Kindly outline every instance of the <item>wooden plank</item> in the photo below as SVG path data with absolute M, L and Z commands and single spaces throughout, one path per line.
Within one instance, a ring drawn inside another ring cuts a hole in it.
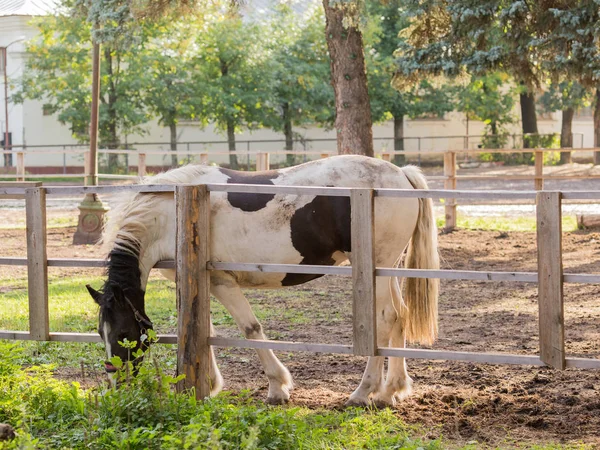
M 207 268 L 209 256 L 210 204 L 210 195 L 205 185 L 197 186 L 178 186 L 176 192 L 177 224 L 176 269 L 178 313 L 178 334 L 180 341 L 178 348 L 178 373 L 185 375 L 185 379 L 177 385 L 180 390 L 194 388 L 197 399 L 202 399 L 210 395 L 210 380 L 209 376 L 210 358 L 210 346 L 208 342 L 210 335 L 210 274 Z
M 488 272 L 422 269 L 376 268 L 375 276 L 426 278 L 436 278 L 487 281 L 513 281 L 537 283 L 537 274 L 533 272 Z M 215 262 L 209 261 L 208 266 L 209 270 L 221 270 L 254 272 L 277 273 L 327 274 L 343 275 L 348 276 L 352 274 L 351 267 L 345 266 L 320 266 L 281 264 L 265 264 L 243 263 Z
M 75 195 L 93 193 L 104 194 L 108 194 L 126 192 L 137 192 L 141 193 L 148 192 L 152 193 L 161 192 L 174 192 L 176 185 L 135 185 L 130 185 L 93 186 L 79 186 L 75 187 L 57 186 L 47 187 L 46 190 L 48 195 Z M 2 193 L 1 188 L 0 193 Z
M 266 194 L 278 194 L 301 195 L 345 196 L 346 197 L 350 196 L 351 188 L 327 187 L 313 187 L 270 185 L 231 184 L 208 184 L 208 190 L 218 192 L 236 192 Z
M 26 190 L 26 227 L 27 243 L 28 277 L 29 319 L 30 334 L 37 340 L 48 340 L 49 334 L 48 289 L 47 259 L 46 246 L 47 242 L 46 225 L 46 192 L 43 186 Z
M 537 355 L 525 355 L 482 353 L 454 351 L 401 348 L 378 347 L 377 354 L 381 356 L 404 357 L 418 359 L 431 359 L 463 361 L 496 364 L 523 364 L 541 366 L 545 365 Z M 318 344 L 280 341 L 258 340 L 246 340 L 231 338 L 223 338 L 211 337 L 209 341 L 211 345 L 218 347 L 250 348 L 269 349 L 281 351 L 299 351 L 321 353 L 354 354 L 352 346 L 333 344 Z
M 20 151 L 18 151 L 16 157 L 17 155 L 16 167 L 17 181 L 24 181 L 25 177 L 25 165 L 24 152 Z
M 577 225 L 579 229 L 591 228 L 595 228 L 600 227 L 600 215 L 596 214 L 576 214 Z
M 537 197 L 537 233 L 539 289 L 539 323 L 540 357 L 546 364 L 558 369 L 565 369 L 563 286 L 562 247 L 561 192 L 544 191 L 539 193 Z
M 592 274 L 563 274 L 563 282 L 571 283 L 596 284 L 600 283 L 600 275 Z
M 325 344 L 305 343 L 282 341 L 243 339 L 216 337 L 210 337 L 209 342 L 212 346 L 219 347 L 251 348 L 256 349 L 269 349 L 281 351 L 302 351 L 320 353 L 353 354 L 353 346 L 337 344 Z
M 259 171 L 265 171 L 269 170 L 270 163 L 269 154 L 270 153 L 260 152 L 256 154 L 256 170 Z
M 106 266 L 106 260 L 102 259 L 65 258 L 49 258 L 47 262 L 48 267 L 96 267 L 101 268 Z M 27 266 L 27 258 L 8 258 L 0 257 L 0 265 Z M 165 261 L 160 261 L 153 267 L 160 269 L 175 269 L 175 261 L 171 260 L 163 260 Z
M 536 149 L 534 159 L 535 157 L 535 175 L 534 186 L 535 190 L 543 190 L 544 181 L 542 177 L 543 177 L 543 152 Z
M 211 270 L 241 271 L 248 272 L 281 273 L 319 274 L 352 275 L 352 268 L 348 266 L 338 266 L 308 265 L 286 264 L 266 264 L 244 263 L 214 262 L 210 261 L 207 267 Z
M 374 240 L 374 193 L 372 189 L 351 189 L 351 251 L 353 298 L 353 332 L 354 354 L 359 355 L 372 356 L 376 355 L 377 347 L 376 312 L 375 269 Z
M 531 272 L 491 272 L 469 271 L 439 270 L 425 269 L 376 269 L 376 276 L 389 276 L 419 278 L 433 278 L 463 280 L 486 281 L 508 281 L 537 283 L 537 273 Z
M 138 176 L 141 177 L 145 177 L 146 175 L 146 153 L 139 153 L 138 156 Z
M 562 200 L 595 200 L 600 199 L 600 191 L 562 191 Z
M 385 197 L 418 198 L 442 198 L 505 199 L 535 199 L 536 191 L 480 191 L 458 190 L 451 191 L 441 190 L 427 190 L 375 189 L 376 196 Z M 221 192 L 244 192 L 268 194 L 315 195 L 340 196 L 350 196 L 350 188 L 337 188 L 257 185 L 209 184 L 207 186 L 210 191 Z M 92 193 L 107 194 L 127 191 L 138 192 L 174 192 L 175 185 L 118 185 L 116 186 L 57 187 L 47 187 L 47 195 L 74 195 Z M 579 199 L 600 198 L 600 191 L 595 191 L 591 193 L 570 192 L 568 199 Z M 0 194 L 7 193 L 14 194 L 19 192 L 0 188 Z
M 14 199 L 18 200 L 25 199 L 25 188 L 39 187 L 43 184 L 40 182 L 11 181 L 10 181 L 0 181 L 0 200 L 5 199 Z
M 444 182 L 444 188 L 447 190 L 456 190 L 456 152 L 448 152 L 444 154 L 444 176 L 448 178 Z M 445 205 L 445 231 L 451 231 L 456 228 L 457 218 L 457 203 L 455 198 L 447 198 Z
M 536 195 L 536 191 L 510 191 L 498 190 L 482 191 L 460 190 L 434 190 L 394 189 L 380 188 L 375 190 L 376 196 L 381 197 L 412 198 L 431 198 L 480 199 L 491 199 L 495 200 L 506 199 L 525 199 L 534 200 Z
M 28 188 L 39 187 L 43 184 L 40 182 L 36 182 L 14 181 L 0 181 L 0 188 Z

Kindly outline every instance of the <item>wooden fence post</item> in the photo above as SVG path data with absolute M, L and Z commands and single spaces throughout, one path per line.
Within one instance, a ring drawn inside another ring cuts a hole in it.
M 381 154 L 382 160 L 387 161 L 391 161 L 391 153 L 389 152 L 385 152 Z
M 444 189 L 449 190 L 456 190 L 456 152 L 444 152 L 444 175 L 446 178 L 444 181 Z M 455 198 L 445 198 L 445 231 L 451 231 L 456 227 L 457 219 L 457 203 Z
M 374 236 L 374 191 L 370 189 L 351 189 L 351 252 L 353 292 L 353 354 L 358 355 L 372 356 L 376 355 L 377 349 L 375 271 L 375 262 L 373 242 Z
M 142 177 L 146 176 L 147 171 L 146 160 L 146 156 L 148 156 L 144 153 L 138 153 L 138 177 Z
M 25 181 L 25 167 L 24 156 L 24 152 L 17 152 L 17 162 L 16 166 L 17 174 L 16 180 L 19 181 Z
M 544 155 L 542 150 L 536 150 L 535 153 L 535 190 L 543 190 L 544 185 L 543 174 L 543 161 Z
M 84 152 L 84 166 L 83 170 L 84 178 L 84 185 L 87 187 L 90 176 L 90 159 L 91 155 L 89 150 Z
M 256 154 L 256 171 L 265 171 L 269 170 L 270 165 L 270 161 L 269 154 L 270 153 L 260 152 Z
M 193 186 L 176 186 L 177 227 L 176 248 L 176 282 L 178 310 L 178 338 L 177 363 L 178 373 L 186 376 L 178 385 L 179 390 L 194 388 L 197 400 L 208 397 L 210 393 L 209 369 L 210 365 L 210 346 L 208 342 L 210 335 L 210 274 L 207 268 L 209 256 L 210 204 L 210 193 L 205 185 Z
M 28 278 L 29 320 L 30 335 L 36 340 L 49 340 L 48 282 L 46 245 L 47 241 L 46 226 L 46 191 L 44 187 L 26 189 L 25 197 L 26 201 L 26 226 L 27 244 Z
M 209 157 L 208 153 L 200 153 L 200 164 L 206 164 L 206 166 L 209 162 Z
M 329 157 L 329 153 L 321 153 L 320 158 L 327 158 Z
M 564 318 L 563 295 L 562 240 L 561 207 L 561 193 L 544 191 L 537 194 L 536 204 L 537 218 L 538 275 L 538 288 L 540 359 L 545 363 L 557 369 L 565 369 Z

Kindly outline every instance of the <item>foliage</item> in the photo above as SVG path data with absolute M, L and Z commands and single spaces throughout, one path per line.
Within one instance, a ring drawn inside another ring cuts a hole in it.
M 330 81 L 330 65 L 325 38 L 323 34 L 324 19 L 322 8 L 310 9 L 305 13 L 308 17 L 300 22 L 289 4 L 280 3 L 277 7 L 276 12 L 268 26 L 270 30 L 266 45 L 270 54 L 273 84 L 267 112 L 260 120 L 262 125 L 284 133 L 289 146 L 293 138 L 292 126 L 302 126 L 313 123 L 328 127 L 333 126 L 335 106 L 334 94 Z
M 269 407 L 254 401 L 247 392 L 237 396 L 223 394 L 203 402 L 196 401 L 193 392 L 179 394 L 174 392 L 173 384 L 177 380 L 162 372 L 160 362 L 142 365 L 138 376 L 129 378 L 121 388 L 95 388 L 85 392 L 75 383 L 66 383 L 52 378 L 50 366 L 21 369 L 19 362 L 20 356 L 16 346 L 0 341 L 0 352 L 5 356 L 0 362 L 0 421 L 14 423 L 18 438 L 11 443 L 0 444 L 0 448 L 103 448 L 126 449 L 234 448 L 259 449 L 294 448 L 379 448 L 434 449 L 441 448 L 441 441 L 422 442 L 409 437 L 410 431 L 391 410 L 381 412 L 350 409 L 342 412 L 332 411 L 313 411 L 301 408 Z
M 562 111 L 571 108 L 575 110 L 584 107 L 590 106 L 591 102 L 589 93 L 585 87 L 576 81 L 563 81 L 558 83 L 550 83 L 549 87 L 543 94 L 540 99 L 540 104 L 542 111 L 547 112 Z
M 27 50 L 29 56 L 14 100 L 21 103 L 26 98 L 44 101 L 46 110 L 58 114 L 59 121 L 64 124 L 68 124 L 74 137 L 80 141 L 85 141 L 89 138 L 88 131 L 90 118 L 91 96 L 91 27 L 85 20 L 65 15 L 41 17 L 36 23 L 40 33 L 38 37 L 28 43 Z M 138 53 L 136 48 L 124 46 L 107 46 L 102 48 L 101 77 L 101 94 L 99 136 L 102 145 L 116 147 L 119 141 L 118 135 L 142 131 L 141 125 L 150 119 L 140 94 L 142 74 L 132 69 L 141 67 L 131 62 Z
M 505 125 L 513 123 L 515 119 L 512 114 L 515 103 L 515 92 L 507 85 L 508 78 L 504 73 L 496 72 L 484 76 L 473 77 L 468 85 L 458 89 L 457 110 L 466 114 L 469 119 L 482 121 L 486 125 L 482 142 L 484 148 L 502 148 L 506 147 L 509 135 Z
M 394 89 L 391 82 L 396 69 L 394 53 L 401 41 L 398 37 L 407 24 L 400 14 L 400 1 L 390 1 L 385 3 L 373 2 L 368 3 L 368 9 L 373 25 L 372 30 L 366 36 L 366 47 L 367 67 L 369 79 L 369 88 L 373 118 L 377 122 L 394 117 L 407 116 L 411 118 L 432 117 L 441 117 L 454 108 L 452 90 L 449 85 L 438 87 L 424 80 L 414 84 L 408 89 L 401 91 Z

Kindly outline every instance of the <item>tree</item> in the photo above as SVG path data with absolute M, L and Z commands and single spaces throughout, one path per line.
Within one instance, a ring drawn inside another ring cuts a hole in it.
M 329 79 L 330 63 L 323 31 L 323 12 L 319 9 L 314 10 L 306 21 L 300 21 L 289 5 L 281 4 L 276 15 L 270 24 L 269 41 L 268 45 L 271 50 L 270 66 L 273 70 L 273 88 L 270 108 L 261 123 L 283 133 L 285 137 L 285 149 L 292 152 L 294 138 L 293 127 L 305 125 L 309 123 L 328 124 L 333 123 L 334 96 Z M 287 154 L 287 165 L 294 165 L 295 159 L 293 154 Z
M 47 111 L 58 114 L 59 121 L 69 126 L 74 137 L 81 142 L 88 141 L 89 113 L 91 104 L 89 75 L 91 71 L 90 51 L 91 47 L 91 26 L 83 19 L 66 15 L 46 16 L 36 23 L 41 35 L 27 45 L 28 59 L 14 100 L 23 102 L 25 98 L 41 100 L 45 103 L 44 107 Z M 132 70 L 136 65 L 125 64 L 125 60 L 134 58 L 136 52 L 133 47 L 106 45 L 103 50 L 102 79 L 99 134 L 101 145 L 114 150 L 120 146 L 120 135 L 135 132 L 143 132 L 141 125 L 149 119 L 148 112 L 141 95 L 140 84 L 141 74 Z M 116 155 L 110 154 L 109 165 L 112 170 L 116 164 Z
M 600 38 L 600 11 L 597 3 L 593 0 L 578 0 L 574 2 L 568 2 L 558 0 L 542 2 L 546 12 L 546 22 L 543 28 L 544 32 L 537 43 L 544 52 L 544 57 L 540 64 L 549 72 L 549 77 L 556 84 L 566 81 L 577 80 L 580 84 L 589 89 L 595 89 L 594 100 L 594 147 L 600 147 L 600 50 L 597 45 Z M 600 164 L 600 152 L 594 152 L 594 164 Z
M 468 85 L 460 89 L 458 93 L 457 110 L 466 114 L 468 119 L 483 121 L 486 126 L 485 130 L 484 147 L 489 148 L 503 148 L 506 144 L 508 133 L 504 126 L 515 121 L 512 114 L 514 106 L 514 90 L 508 87 L 508 76 L 500 72 L 495 72 L 488 75 L 473 78 Z
M 206 114 L 205 107 L 206 99 L 204 86 L 192 84 L 192 76 L 193 68 L 191 63 L 193 40 L 190 36 L 194 36 L 199 30 L 198 21 L 190 20 L 185 23 L 171 23 L 163 21 L 145 24 L 146 42 L 139 50 L 138 57 L 132 60 L 129 69 L 134 69 L 133 64 L 140 64 L 134 71 L 141 74 L 143 84 L 141 88 L 143 100 L 151 113 L 159 117 L 159 123 L 169 128 L 170 132 L 170 147 L 172 151 L 177 152 L 177 125 L 180 119 L 197 120 L 201 126 L 206 124 Z M 177 154 L 171 156 L 171 166 L 178 166 Z
M 372 122 L 363 49 L 362 34 L 359 25 L 362 9 L 362 3 L 358 0 L 353 1 L 335 0 L 323 0 L 326 22 L 325 33 L 331 61 L 331 79 L 335 94 L 336 114 L 335 126 L 337 133 L 338 153 L 343 154 L 353 153 L 374 156 L 372 129 Z
M 196 51 L 193 60 L 194 71 L 192 78 L 195 85 L 204 87 L 207 100 L 206 105 L 210 120 L 214 121 L 217 128 L 226 132 L 230 152 L 236 152 L 235 131 L 243 128 L 257 128 L 261 116 L 265 113 L 264 99 L 269 99 L 273 83 L 272 71 L 268 66 L 268 55 L 263 44 L 261 28 L 257 24 L 245 22 L 240 16 L 229 12 L 219 16 L 205 25 L 204 30 L 196 36 Z M 237 155 L 230 154 L 230 165 L 233 169 L 238 167 Z
M 380 122 L 392 118 L 394 123 L 394 151 L 404 151 L 404 119 L 406 115 L 412 119 L 431 116 L 442 117 L 446 113 L 454 109 L 452 90 L 448 84 L 438 88 L 424 80 L 402 91 L 396 90 L 392 85 L 392 81 L 396 68 L 394 53 L 399 45 L 399 34 L 407 25 L 400 12 L 401 0 L 391 0 L 385 3 L 373 2 L 367 4 L 372 27 L 366 38 L 367 69 L 371 109 L 374 123 Z M 393 163 L 400 165 L 405 163 L 404 155 L 396 155 Z
M 398 78 L 406 83 L 417 78 L 435 75 L 458 76 L 468 73 L 477 76 L 500 70 L 511 74 L 521 87 L 520 99 L 523 134 L 538 133 L 534 92 L 542 77 L 539 62 L 541 52 L 537 43 L 540 33 L 541 24 L 546 20 L 547 14 L 538 0 L 488 0 L 484 2 L 474 2 L 470 0 L 457 0 L 449 3 L 444 0 L 433 0 L 426 2 L 419 0 L 407 0 L 405 14 L 411 22 L 404 44 L 400 48 L 401 55 L 398 61 Z M 524 145 L 528 146 L 528 140 L 524 138 Z
M 549 112 L 558 111 L 562 111 L 561 137 L 560 142 L 562 148 L 573 148 L 572 123 L 575 111 L 580 108 L 590 104 L 588 92 L 582 85 L 575 81 L 563 81 L 559 83 L 551 83 L 548 90 L 541 96 L 541 104 L 543 109 Z M 571 152 L 560 152 L 560 164 L 572 163 Z

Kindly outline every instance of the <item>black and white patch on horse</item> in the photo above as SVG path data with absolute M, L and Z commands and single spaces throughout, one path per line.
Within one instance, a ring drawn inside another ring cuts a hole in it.
M 233 193 L 211 192 L 211 209 L 210 252 L 212 261 L 285 264 L 338 265 L 351 258 L 350 198 L 307 195 Z M 112 211 L 103 239 L 110 253 L 108 277 L 102 293 L 93 293 L 100 306 L 100 331 L 111 329 L 110 337 L 103 336 L 107 349 L 115 350 L 116 329 L 127 327 L 129 335 L 140 335 L 140 327 L 127 301 L 110 301 L 104 297 L 117 297 L 114 286 L 120 286 L 126 300 L 131 292 L 130 303 L 145 316 L 143 297 L 150 269 L 160 260 L 174 259 L 176 227 L 174 197 L 168 194 L 145 194 L 125 193 Z M 247 173 L 209 166 L 186 166 L 142 180 L 147 184 L 200 184 L 221 183 L 374 188 L 427 189 L 427 183 L 419 169 L 411 166 L 399 168 L 385 161 L 359 156 L 337 156 L 288 168 L 264 172 Z M 439 267 L 436 231 L 431 199 L 375 197 L 375 233 L 374 242 L 377 266 L 398 267 L 406 249 L 405 267 L 433 269 Z M 438 280 L 408 279 L 404 299 L 401 294 L 400 279 L 378 276 L 376 283 L 378 346 L 404 347 L 406 340 L 432 343 L 437 333 Z M 310 281 L 320 275 L 249 272 L 213 271 L 211 275 L 211 293 L 225 306 L 246 338 L 265 339 L 263 331 L 241 289 L 246 288 L 280 288 Z M 370 357 L 362 381 L 350 398 L 348 404 L 365 405 L 372 401 L 379 404 L 393 405 L 396 399 L 409 392 L 411 383 L 403 358 L 391 358 L 385 378 L 383 357 Z M 274 403 L 288 402 L 293 379 L 271 350 L 261 349 L 257 352 L 269 381 L 268 401 Z M 129 277 L 127 282 L 117 275 L 116 256 L 124 252 L 135 257 L 129 260 L 139 272 L 139 277 Z M 213 355 L 211 363 L 212 395 L 222 388 L 222 380 Z M 174 281 L 174 270 L 162 270 L 163 274 Z M 138 284 L 133 291 L 130 286 L 120 285 L 133 282 Z

